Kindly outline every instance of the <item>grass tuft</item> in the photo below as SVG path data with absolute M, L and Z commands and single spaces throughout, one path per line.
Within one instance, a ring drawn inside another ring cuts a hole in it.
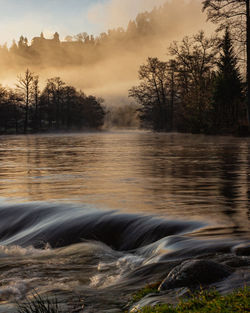
M 32 299 L 26 299 L 26 301 L 22 303 L 18 303 L 17 306 L 18 313 L 62 313 L 62 312 L 59 307 L 57 298 L 52 299 L 46 298 L 41 297 L 39 294 L 34 294 Z
M 245 313 L 250 312 L 250 287 L 245 287 L 245 288 L 237 290 L 231 294 L 224 296 L 220 295 L 217 291 L 213 290 L 208 291 L 202 290 L 197 293 L 194 293 L 190 298 L 181 300 L 176 307 L 167 304 L 159 305 L 152 307 L 145 307 L 137 311 L 137 313 L 212 313 Z

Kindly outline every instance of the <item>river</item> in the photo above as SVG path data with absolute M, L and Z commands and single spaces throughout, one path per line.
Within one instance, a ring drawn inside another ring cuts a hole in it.
M 204 241 L 207 251 L 219 251 L 250 239 L 250 138 L 217 137 L 200 135 L 155 133 L 139 131 L 111 131 L 73 134 L 52 134 L 0 137 L 0 312 L 14 312 L 11 303 L 35 291 L 42 294 L 50 292 L 64 298 L 83 297 L 86 312 L 120 312 L 123 304 L 121 299 L 143 285 L 146 280 L 160 279 L 159 273 L 146 278 L 136 274 L 140 268 L 168 259 L 203 254 Z M 117 299 L 113 299 L 114 292 L 118 292 Z

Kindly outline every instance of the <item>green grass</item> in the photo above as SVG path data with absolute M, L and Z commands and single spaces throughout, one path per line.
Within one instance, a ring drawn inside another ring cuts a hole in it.
M 145 307 L 137 311 L 137 313 L 250 313 L 250 287 L 245 287 L 245 288 L 237 290 L 231 294 L 224 296 L 220 295 L 216 290 L 209 290 L 211 291 L 202 290 L 196 293 L 191 294 L 189 298 L 180 300 L 180 301 L 176 307 L 168 304 L 164 304 L 153 307 Z M 66 312 L 61 309 L 60 310 L 57 299 L 51 300 L 47 298 L 43 298 L 37 294 L 30 300 L 26 300 L 25 303 L 18 304 L 18 313 L 59 313 Z M 149 285 L 133 295 L 131 303 L 136 303 L 150 293 L 157 293 L 157 291 L 159 284 L 152 284 L 154 285 Z M 67 310 L 67 313 L 72 312 L 77 312 L 74 310 Z
M 201 290 L 200 292 L 193 294 L 190 298 L 181 300 L 176 307 L 166 304 L 160 305 L 153 307 L 145 307 L 137 311 L 139 313 L 243 313 L 250 312 L 250 287 L 246 287 L 243 289 L 237 290 L 231 294 L 224 296 L 220 295 L 217 291 L 213 290 L 207 291 Z
M 147 295 L 151 293 L 158 293 L 158 288 L 160 284 L 161 283 L 153 283 L 155 284 L 150 284 L 145 287 L 134 294 L 133 295 L 131 301 L 131 303 L 135 303 L 139 301 Z

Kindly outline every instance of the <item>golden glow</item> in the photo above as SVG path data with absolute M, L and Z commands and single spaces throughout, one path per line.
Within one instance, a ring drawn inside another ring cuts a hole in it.
M 168 59 L 168 47 L 173 40 L 180 40 L 185 36 L 197 33 L 200 29 L 204 29 L 209 33 L 213 28 L 211 25 L 206 23 L 206 15 L 201 12 L 201 2 L 196 0 L 189 1 L 183 0 L 173 0 L 165 4 L 164 9 L 164 14 L 159 15 L 154 19 L 154 14 L 152 26 L 155 28 L 150 30 L 150 34 L 143 35 L 143 39 L 134 36 L 133 31 L 131 31 L 129 40 L 126 40 L 124 45 L 120 39 L 117 40 L 117 32 L 110 36 L 108 42 L 102 41 L 98 47 L 78 49 L 77 43 L 66 43 L 61 41 L 60 45 L 66 47 L 67 54 L 62 56 L 58 52 L 56 44 L 54 50 L 51 44 L 49 48 L 45 46 L 41 49 L 39 45 L 37 51 L 40 55 L 39 62 L 31 56 L 28 60 L 21 55 L 10 54 L 12 55 L 7 57 L 3 50 L 0 56 L 0 82 L 4 85 L 8 85 L 13 86 L 16 81 L 16 76 L 24 71 L 27 67 L 33 72 L 38 73 L 41 77 L 41 81 L 54 76 L 59 76 L 69 84 L 71 84 L 78 88 L 82 89 L 85 93 L 103 97 L 108 105 L 111 104 L 115 105 L 130 101 L 127 98 L 128 89 L 136 83 L 138 68 L 145 61 L 148 56 L 155 56 L 164 60 Z M 114 0 L 109 2 L 109 9 L 103 8 L 104 12 L 109 12 L 110 25 L 105 26 L 110 27 L 117 24 L 112 18 L 120 18 L 122 13 L 119 6 L 119 2 Z M 100 8 L 96 7 L 91 14 L 92 18 L 100 13 Z M 79 53 L 81 58 L 86 59 L 81 64 L 76 62 Z M 149 8 L 149 1 L 145 3 L 145 9 Z

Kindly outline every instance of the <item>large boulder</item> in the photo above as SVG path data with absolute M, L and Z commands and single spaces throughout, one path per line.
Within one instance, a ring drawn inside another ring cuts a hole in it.
M 192 259 L 194 260 L 189 260 L 185 261 L 170 271 L 167 277 L 161 284 L 159 288 L 160 291 L 165 290 L 182 287 L 193 287 L 197 286 L 210 284 L 221 280 L 229 276 L 233 271 L 229 266 L 224 265 L 208 260 Z

